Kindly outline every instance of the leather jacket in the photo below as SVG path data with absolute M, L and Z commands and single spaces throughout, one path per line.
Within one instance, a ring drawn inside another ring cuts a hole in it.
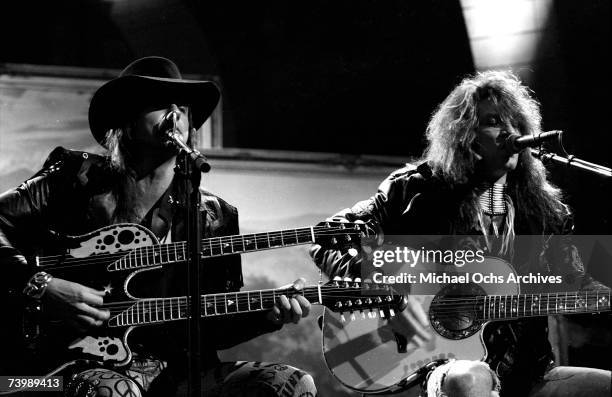
M 114 192 L 121 178 L 109 168 L 108 158 L 89 153 L 73 151 L 58 147 L 49 156 L 41 170 L 18 187 L 0 195 L 0 264 L 3 274 L 0 283 L 3 302 L 12 297 L 19 297 L 29 277 L 35 272 L 24 257 L 45 252 L 57 244 L 59 236 L 83 234 L 113 223 L 112 213 L 117 204 Z M 202 327 L 204 333 L 202 356 L 204 369 L 213 366 L 219 361 L 215 350 L 228 348 L 257 336 L 280 328 L 264 318 L 266 313 L 256 312 L 227 318 L 216 318 L 204 321 Z M 173 241 L 185 241 L 184 203 L 180 183 L 173 183 L 143 219 L 141 225 L 147 227 L 160 239 L 169 233 Z M 151 326 L 152 332 L 144 332 L 136 340 L 146 352 L 166 360 L 185 362 L 186 325 Z M 201 284 L 204 293 L 212 293 L 238 291 L 243 285 L 240 255 L 232 255 L 204 261 Z M 202 191 L 201 214 L 203 229 L 202 238 L 238 234 L 238 213 L 236 208 L 209 192 Z M 163 296 L 185 296 L 185 266 L 164 266 L 159 288 Z M 143 286 L 143 291 L 151 286 Z
M 384 235 L 454 235 L 458 234 L 483 235 L 477 230 L 459 230 L 452 220 L 457 219 L 460 205 L 472 191 L 468 186 L 452 187 L 434 175 L 427 164 L 422 164 L 417 167 L 409 165 L 394 172 L 380 184 L 378 191 L 374 196 L 338 213 L 332 218 L 337 221 L 374 221 Z M 547 336 L 547 317 L 533 319 L 495 322 L 485 328 L 484 335 L 488 352 L 487 361 L 501 378 L 503 394 L 509 396 L 520 395 L 526 390 L 552 366 L 554 357 Z M 519 258 L 522 266 L 515 267 L 519 273 L 535 271 L 545 274 L 558 274 L 576 279 L 583 289 L 606 288 L 586 275 L 578 251 L 568 238 L 555 239 L 564 247 L 546 247 L 546 235 L 570 233 L 572 228 L 570 213 L 562 225 L 544 228 L 538 220 L 517 216 L 515 220 L 516 235 L 542 235 L 544 243 L 535 258 Z M 360 255 L 352 256 L 346 250 L 330 249 L 315 245 L 311 251 L 312 258 L 328 277 L 362 277 Z

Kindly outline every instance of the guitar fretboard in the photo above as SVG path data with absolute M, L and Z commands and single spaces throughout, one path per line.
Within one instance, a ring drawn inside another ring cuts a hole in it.
M 476 311 L 479 319 L 484 320 L 509 319 L 515 318 L 577 313 L 588 313 L 610 311 L 610 290 L 604 290 L 600 291 L 586 291 L 557 293 L 535 294 L 505 295 L 492 295 L 481 297 L 478 301 Z
M 368 287 L 369 293 L 364 295 L 360 285 L 356 283 L 350 285 L 346 282 L 327 285 L 306 287 L 299 291 L 292 288 L 288 289 L 273 289 L 201 295 L 201 317 L 211 317 L 268 310 L 273 307 L 278 297 L 282 295 L 291 296 L 299 293 L 313 304 L 321 304 L 337 309 L 344 308 L 350 311 L 359 311 L 371 309 L 392 309 L 397 303 L 398 296 L 385 286 L 380 287 L 376 286 Z M 111 310 L 111 318 L 108 325 L 114 327 L 151 324 L 188 319 L 189 297 L 154 298 L 123 302 L 112 302 L 102 306 Z
M 314 243 L 317 235 L 332 233 L 339 228 L 325 228 L 317 231 L 313 226 L 304 228 L 240 235 L 216 237 L 203 239 L 201 248 L 202 258 L 208 258 L 234 254 L 238 254 L 270 249 Z M 107 270 L 111 271 L 126 270 L 155 266 L 162 264 L 182 262 L 188 259 L 188 250 L 185 242 L 139 247 L 110 265 Z

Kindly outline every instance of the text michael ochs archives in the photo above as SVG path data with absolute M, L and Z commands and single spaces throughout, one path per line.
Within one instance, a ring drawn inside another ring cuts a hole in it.
M 484 284 L 502 284 L 506 283 L 519 284 L 559 284 L 563 282 L 562 276 L 537 273 L 531 273 L 520 275 L 510 271 L 505 274 L 496 273 L 488 270 L 487 261 L 491 259 L 486 256 L 484 250 L 465 250 L 415 249 L 397 246 L 392 249 L 383 250 L 379 249 L 372 252 L 371 262 L 375 268 L 389 272 L 394 274 L 386 274 L 381 271 L 374 271 L 370 276 L 375 283 L 382 284 L 465 284 L 469 283 Z

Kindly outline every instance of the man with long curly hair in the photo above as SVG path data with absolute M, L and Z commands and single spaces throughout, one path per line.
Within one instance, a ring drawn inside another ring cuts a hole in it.
M 547 180 L 544 166 L 527 151 L 517 153 L 505 143 L 509 136 L 541 133 L 541 117 L 538 103 L 516 76 L 509 72 L 489 71 L 464 79 L 439 106 L 431 118 L 426 133 L 428 144 L 421 161 L 393 172 L 381 185 L 376 195 L 335 215 L 335 219 L 352 221 L 359 220 L 374 222 L 385 235 L 454 235 L 477 236 L 483 251 L 510 261 L 515 260 L 517 235 L 567 235 L 572 229 L 571 212 L 561 200 L 561 191 Z M 486 361 L 450 360 L 430 371 L 423 385 L 428 396 L 557 396 L 601 396 L 610 394 L 610 371 L 569 367 L 555 367 L 551 346 L 547 337 L 547 318 L 543 318 L 494 322 L 484 335 L 488 353 Z M 526 271 L 571 275 L 582 289 L 602 289 L 607 288 L 587 275 L 575 247 L 569 242 L 554 253 L 549 252 L 552 248 L 543 246 L 538 264 L 532 262 Z M 315 262 L 329 276 L 361 275 L 362 257 L 350 251 L 326 249 L 314 245 L 312 252 Z M 390 323 L 417 344 L 424 345 L 432 336 L 428 317 L 415 299 L 409 297 L 406 309 Z

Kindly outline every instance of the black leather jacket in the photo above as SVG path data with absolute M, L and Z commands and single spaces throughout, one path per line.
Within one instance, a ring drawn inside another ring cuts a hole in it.
M 0 195 L 0 264 L 3 274 L 0 283 L 3 300 L 20 295 L 28 279 L 34 271 L 28 264 L 24 256 L 39 254 L 52 247 L 60 235 L 80 235 L 112 223 L 112 209 L 115 205 L 113 191 L 119 180 L 117 175 L 110 171 L 107 158 L 88 153 L 56 148 L 50 155 L 39 172 L 18 187 Z M 264 318 L 265 313 L 252 313 L 226 319 L 206 320 L 203 325 L 204 334 L 202 355 L 204 368 L 209 367 L 218 362 L 216 350 L 230 347 L 264 333 L 280 329 Z M 173 184 L 140 223 L 161 238 L 170 230 L 173 242 L 185 240 L 185 223 L 183 217 L 183 194 L 177 182 Z M 204 261 L 202 285 L 205 293 L 238 291 L 243 285 L 240 255 L 226 256 Z M 203 191 L 201 207 L 203 237 L 239 234 L 237 209 L 211 193 Z M 144 345 L 144 350 L 162 359 L 184 361 L 185 342 L 185 325 L 168 325 L 145 333 L 137 340 Z M 166 266 L 158 289 L 166 296 L 185 296 L 184 287 L 186 278 L 185 266 Z
M 452 189 L 445 183 L 433 175 L 427 163 L 417 167 L 407 166 L 394 172 L 382 182 L 377 193 L 369 199 L 360 202 L 334 216 L 337 221 L 348 220 L 375 221 L 385 235 L 447 235 L 462 234 L 479 235 L 478 231 L 458 231 L 452 220 L 457 218 L 460 203 L 464 201 L 469 188 L 459 187 Z M 552 365 L 554 357 L 547 336 L 547 318 L 496 322 L 485 328 L 485 339 L 488 351 L 488 361 L 492 369 L 500 375 L 503 394 L 509 396 L 520 395 Z M 551 273 L 576 279 L 583 289 L 606 288 L 586 275 L 578 252 L 569 239 L 562 238 L 557 240 L 564 247 L 546 247 L 546 235 L 569 233 L 573 229 L 570 216 L 564 224 L 549 230 L 544 228 L 538 220 L 521 218 L 517 215 L 515 229 L 517 235 L 543 235 L 543 246 L 536 258 L 519 258 L 519 262 L 524 264 L 516 269 L 520 273 L 532 272 Z M 342 250 L 330 249 L 314 246 L 311 253 L 316 264 L 330 277 L 337 276 L 361 277 L 361 256 L 352 256 Z

